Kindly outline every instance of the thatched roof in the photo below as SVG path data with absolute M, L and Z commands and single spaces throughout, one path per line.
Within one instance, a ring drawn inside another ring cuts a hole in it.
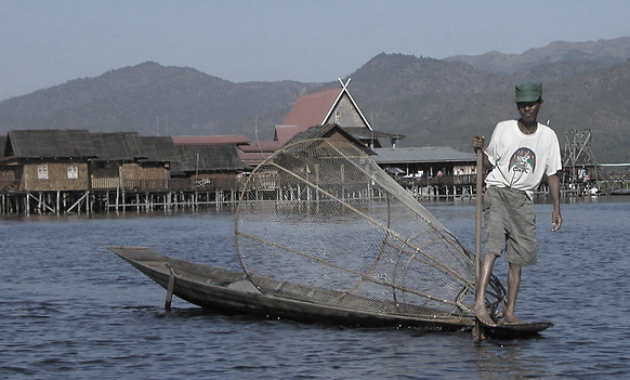
M 22 158 L 87 158 L 96 156 L 89 132 L 86 130 L 15 130 L 8 132 L 7 139 L 7 146 L 4 153 L 4 157 L 11 156 Z
M 236 145 L 222 144 L 217 145 L 179 145 L 176 147 L 180 157 L 183 171 L 188 173 L 197 172 L 215 172 L 238 171 L 243 170 L 247 167 L 238 157 Z
M 91 141 L 97 158 L 103 160 L 133 160 L 147 158 L 143 143 L 137 133 L 133 132 L 115 132 L 113 133 L 95 133 L 90 135 Z
M 7 136 L 0 136 L 0 159 L 5 156 L 5 151 L 7 147 Z
M 108 161 L 147 162 L 170 162 L 171 173 L 197 172 L 224 172 L 245 170 L 246 166 L 238 157 L 236 144 L 200 145 L 186 145 L 176 146 L 171 137 L 145 136 L 139 136 L 136 132 L 90 133 L 86 130 L 18 130 L 11 131 L 0 140 L 1 147 L 0 158 L 43 159 L 101 160 Z

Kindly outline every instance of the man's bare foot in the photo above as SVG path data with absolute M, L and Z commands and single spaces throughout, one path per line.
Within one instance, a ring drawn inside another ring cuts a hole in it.
M 472 312 L 481 323 L 486 326 L 493 327 L 497 327 L 496 323 L 492 320 L 487 311 L 485 307 L 486 306 L 479 307 L 476 303 L 471 310 Z
M 505 314 L 504 317 L 503 321 L 506 323 L 517 323 L 521 322 L 521 320 L 513 314 Z

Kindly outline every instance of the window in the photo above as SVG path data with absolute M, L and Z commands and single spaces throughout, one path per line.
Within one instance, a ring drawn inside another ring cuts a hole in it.
M 42 180 L 46 180 L 49 179 L 48 169 L 48 165 L 38 165 L 38 179 Z
M 68 165 L 67 168 L 67 178 L 70 179 L 78 179 L 78 166 L 76 165 Z

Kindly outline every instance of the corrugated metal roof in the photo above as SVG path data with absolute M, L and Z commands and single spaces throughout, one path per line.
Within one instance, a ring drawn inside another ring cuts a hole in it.
M 433 162 L 444 162 L 453 161 L 476 162 L 476 155 L 473 153 L 460 152 L 450 147 L 400 147 L 396 148 L 377 148 L 373 149 L 377 156 L 374 158 L 377 163 L 382 164 L 412 163 Z

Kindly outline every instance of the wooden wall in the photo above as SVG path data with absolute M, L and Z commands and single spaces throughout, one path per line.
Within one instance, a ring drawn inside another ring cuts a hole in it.
M 89 185 L 88 168 L 87 163 L 69 162 L 64 163 L 56 162 L 41 162 L 39 163 L 28 163 L 24 165 L 19 187 L 22 191 L 74 191 L 89 190 Z

